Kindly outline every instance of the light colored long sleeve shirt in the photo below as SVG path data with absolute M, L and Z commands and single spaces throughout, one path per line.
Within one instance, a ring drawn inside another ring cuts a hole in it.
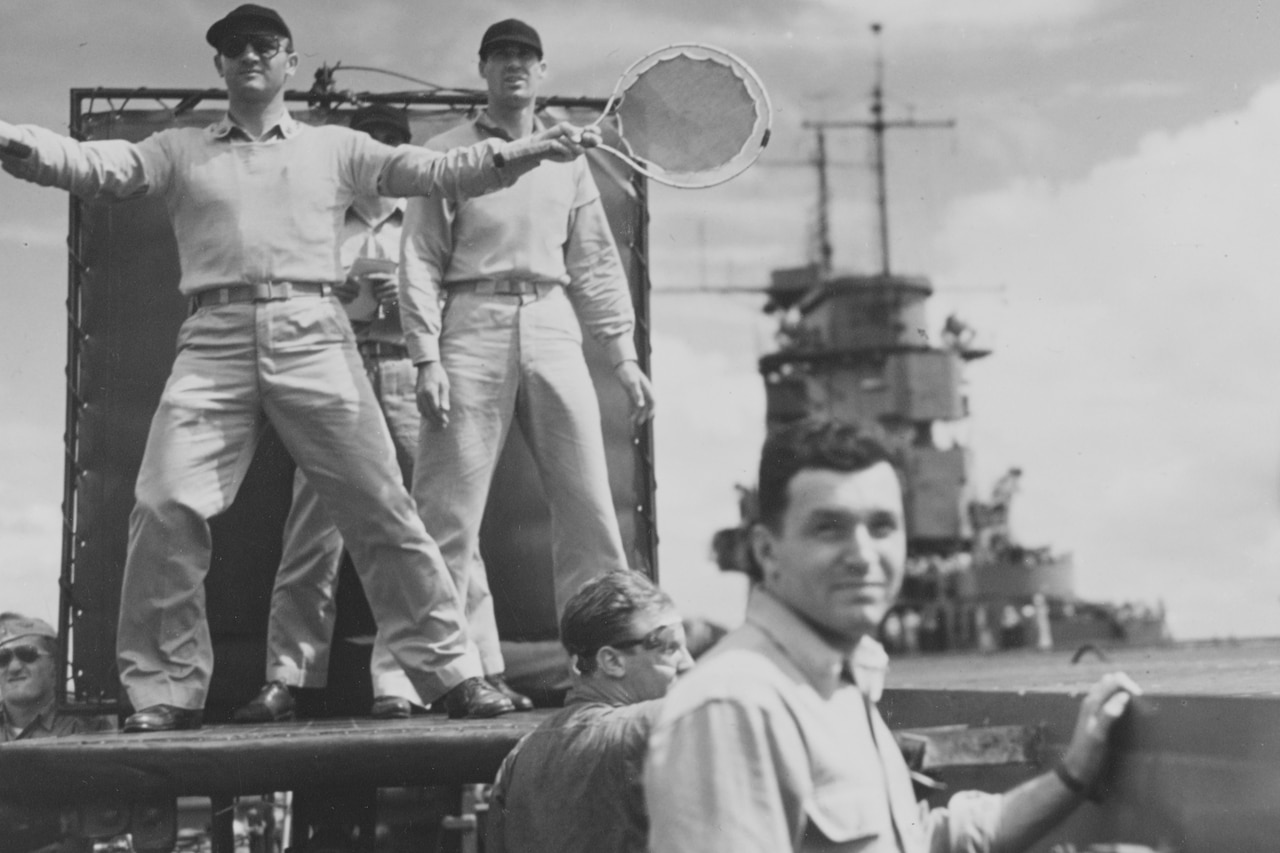
M 781 853 L 785 851 L 857 851 L 861 853 L 987 853 L 995 836 L 1002 796 L 976 793 L 958 794 L 946 808 L 930 811 L 916 802 L 907 767 L 889 731 L 870 698 L 846 674 L 863 669 L 828 644 L 782 603 L 758 588 L 752 592 L 745 624 L 722 640 L 667 696 L 651 737 L 645 768 L 645 795 L 650 818 L 650 852 L 660 853 Z
M 136 143 L 123 140 L 77 141 L 38 127 L 0 125 L 0 129 L 32 147 L 34 154 L 22 161 L 5 160 L 5 171 L 38 184 L 63 188 L 84 199 L 122 200 L 145 195 L 162 196 L 172 221 L 182 272 L 180 290 L 188 295 L 213 287 L 264 282 L 337 282 L 345 276 L 339 249 L 347 209 L 356 197 L 371 195 L 402 196 L 430 194 L 455 200 L 500 189 L 532 166 L 526 162 L 497 169 L 492 157 L 503 145 L 494 140 L 444 154 L 412 146 L 387 147 L 364 133 L 339 126 L 308 126 L 286 114 L 259 140 L 252 139 L 227 116 L 206 128 L 179 128 L 160 131 Z
M 402 231 L 404 200 L 381 197 L 360 197 L 352 204 L 346 215 L 341 242 L 340 256 L 343 269 L 347 271 L 358 258 L 370 258 L 398 262 Z M 353 329 L 359 342 L 372 341 L 403 346 L 404 340 L 398 304 L 378 305 L 372 317 L 364 318 L 351 315 Z M 348 314 L 356 303 L 347 304 Z
M 633 337 L 635 316 L 625 272 L 587 162 L 581 158 L 568 163 L 544 162 L 514 186 L 480 198 L 461 200 L 440 195 L 408 201 L 400 272 L 402 320 L 410 355 L 415 363 L 438 361 L 441 326 L 441 294 L 453 283 L 515 278 L 564 285 L 582 325 L 606 350 L 613 365 L 637 358 Z M 427 146 L 443 150 L 507 137 L 484 116 L 428 140 Z

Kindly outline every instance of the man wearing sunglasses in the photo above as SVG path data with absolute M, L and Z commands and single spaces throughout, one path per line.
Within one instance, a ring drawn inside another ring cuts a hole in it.
M 0 122 L 0 163 L 19 178 L 72 191 L 82 198 L 124 199 L 153 194 L 166 202 L 183 270 L 179 287 L 194 307 L 180 333 L 177 357 L 150 430 L 136 486 L 122 590 L 116 649 L 121 681 L 136 712 L 125 721 L 126 732 L 199 728 L 213 663 L 202 585 L 210 563 L 209 519 L 231 505 L 266 421 L 271 422 L 343 534 L 388 647 L 426 702 L 444 697 L 451 716 L 490 716 L 510 710 L 510 703 L 483 680 L 477 653 L 467 645 L 459 595 L 401 480 L 391 439 L 355 346 L 349 321 L 331 291 L 344 276 L 338 252 L 343 214 L 358 195 L 436 195 L 459 199 L 505 187 L 546 159 L 573 160 L 599 136 L 562 124 L 516 143 L 488 141 L 442 154 L 410 146 L 389 147 L 344 126 L 309 127 L 294 120 L 285 107 L 285 87 L 299 63 L 290 31 L 278 12 L 246 3 L 213 24 L 205 34 L 227 91 L 228 113 L 208 128 L 167 129 L 137 143 L 120 140 L 79 142 L 43 129 Z
M 642 762 L 650 728 L 661 701 L 679 675 L 692 666 L 681 619 L 669 597 L 636 571 L 622 570 L 609 572 L 586 583 L 566 604 L 561 622 L 561 641 L 573 660 L 574 678 L 564 709 L 545 721 L 517 745 L 501 766 L 491 797 L 485 849 L 502 853 L 529 851 L 644 853 L 649 828 L 640 787 Z
M 326 687 L 336 614 L 334 599 L 343 553 L 341 533 L 321 508 L 319 497 L 300 470 L 295 472 L 292 502 L 283 533 L 283 547 L 272 593 L 267 633 L 266 682 L 257 695 L 233 713 L 235 723 L 260 723 L 292 719 L 296 713 L 293 689 Z M 404 200 L 377 196 L 358 197 L 346 213 L 340 252 L 348 276 L 334 291 L 347 308 L 359 349 L 394 443 L 398 463 L 408 486 L 419 437 L 420 419 L 414 393 L 414 367 L 409 360 L 399 319 L 397 278 L 393 270 L 399 255 Z M 375 639 L 370 664 L 374 693 L 371 718 L 408 718 L 421 700 L 380 637 Z M 347 125 L 389 145 L 408 144 L 413 136 L 405 110 L 380 103 L 355 109 Z M 380 262 L 382 266 L 359 266 L 362 259 Z
M 59 737 L 112 729 L 110 717 L 73 715 L 60 711 L 56 705 L 58 639 L 56 631 L 45 621 L 9 612 L 0 614 L 0 743 L 22 740 Z M 60 808 L 55 805 L 21 805 L 0 802 L 0 849 L 38 852 L 64 850 L 58 845 L 64 838 L 59 817 Z
M 60 712 L 56 706 L 57 664 L 58 639 L 56 631 L 45 621 L 12 613 L 2 613 L 0 617 L 0 713 L 2 720 L 0 727 L 0 743 L 37 738 L 58 737 L 85 732 L 108 730 L 111 726 L 109 719 L 94 716 L 72 715 Z

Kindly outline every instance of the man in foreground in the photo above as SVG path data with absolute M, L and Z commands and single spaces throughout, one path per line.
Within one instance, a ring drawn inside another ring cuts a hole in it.
M 567 602 L 561 622 L 561 641 L 574 661 L 575 677 L 564 708 L 523 739 L 504 761 L 492 791 L 486 849 L 500 853 L 530 851 L 643 853 L 649 828 L 641 788 L 642 765 L 648 734 L 663 697 L 679 675 L 692 665 L 681 620 L 670 598 L 637 572 L 615 570 L 588 582 Z
M 227 90 L 228 115 L 209 128 L 164 130 L 136 144 L 121 140 L 81 142 L 41 129 L 0 123 L 0 164 L 20 178 L 69 190 L 83 198 L 126 199 L 150 194 L 164 199 L 173 225 L 182 272 L 180 288 L 194 306 L 179 335 L 177 358 L 152 422 L 135 489 L 121 599 L 117 653 L 121 682 L 135 711 L 125 722 L 125 732 L 199 728 L 213 663 L 202 585 L 211 560 L 209 518 L 228 508 L 242 482 L 265 422 L 269 419 L 343 535 L 386 643 L 425 702 L 444 697 L 452 716 L 490 716 L 510 710 L 510 703 L 483 681 L 477 654 L 466 645 L 465 623 L 457 591 L 401 480 L 392 442 L 355 347 L 350 323 L 331 291 L 345 276 L 338 263 L 341 218 L 355 198 L 368 195 L 407 196 L 431 193 L 456 200 L 501 188 L 549 157 L 570 160 L 582 154 L 574 129 L 565 124 L 518 145 L 488 142 L 442 155 L 409 146 L 392 148 L 343 126 L 308 127 L 294 120 L 285 107 L 285 86 L 299 65 L 289 28 L 277 12 L 246 3 L 213 24 L 205 35 Z
M 515 186 L 482 198 L 459 200 L 439 195 L 410 201 L 406 214 L 401 296 L 407 344 L 418 371 L 418 397 L 425 420 L 412 491 L 427 530 L 435 537 L 466 604 L 468 623 L 488 678 L 511 697 L 502 676 L 505 667 L 478 537 L 498 459 L 514 422 L 527 440 L 549 502 L 557 613 L 582 583 L 599 573 L 628 567 L 609 482 L 598 401 L 582 350 L 584 327 L 605 349 L 639 425 L 653 412 L 652 388 L 637 362 L 631 294 L 596 186 L 585 160 L 542 166 Z M 489 89 L 485 110 L 474 120 L 426 142 L 439 151 L 489 140 L 525 140 L 541 132 L 536 99 L 546 70 L 539 33 L 523 22 L 512 19 L 491 25 L 481 39 L 479 70 Z
M 751 530 L 751 551 L 757 572 L 744 626 L 728 634 L 668 696 L 652 735 L 644 788 L 652 823 L 650 850 L 740 853 L 845 849 L 864 851 L 1014 851 L 1026 848 L 1078 805 L 1101 772 L 1111 728 L 1138 687 L 1123 674 L 1106 675 L 1085 697 L 1070 746 L 1054 769 L 1002 795 L 961 793 L 946 808 L 927 812 L 916 803 L 907 767 L 875 705 L 867 661 L 876 629 L 900 589 L 905 563 L 906 537 L 901 488 L 889 451 L 874 435 L 854 425 L 810 419 L 784 427 L 766 439 L 759 474 L 759 521 Z

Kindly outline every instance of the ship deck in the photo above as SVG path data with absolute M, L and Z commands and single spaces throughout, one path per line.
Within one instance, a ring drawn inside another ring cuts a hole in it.
M 142 734 L 107 733 L 7 743 L 0 750 L 0 799 L 72 802 L 130 792 L 131 796 L 224 795 L 331 787 L 391 787 L 490 782 L 503 758 L 521 736 L 535 727 L 551 711 L 531 711 L 488 720 L 453 721 L 433 714 L 403 720 L 331 719 L 256 725 L 211 725 L 195 731 Z
M 1166 645 L 1098 647 L 1097 651 L 1057 650 L 1042 653 L 1034 650 L 1003 651 L 992 654 L 966 653 L 894 657 L 888 674 L 888 688 L 911 690 L 1022 691 L 1069 693 L 1083 692 L 1103 674 L 1118 670 L 1128 673 L 1149 695 L 1194 696 L 1280 697 L 1280 638 L 1175 643 Z

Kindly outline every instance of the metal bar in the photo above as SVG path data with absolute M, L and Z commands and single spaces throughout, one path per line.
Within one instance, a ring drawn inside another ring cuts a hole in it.
M 291 102 L 319 103 L 339 105 L 346 103 L 389 103 L 411 105 L 483 105 L 487 99 L 483 93 L 455 93 L 445 94 L 425 91 L 403 92 L 350 92 L 314 93 L 306 91 L 290 90 L 285 93 L 285 100 Z M 120 98 L 128 100 L 153 99 L 177 99 L 182 107 L 195 97 L 188 109 L 205 100 L 226 100 L 226 91 L 219 89 L 194 90 L 189 88 L 99 88 L 72 88 L 71 97 L 74 105 L 83 99 L 106 98 Z M 540 99 L 540 105 L 561 108 L 578 108 L 602 110 L 607 102 L 606 98 L 590 96 L 556 96 Z
M 74 195 L 69 197 L 68 278 L 68 317 L 66 385 L 66 407 L 64 423 L 64 496 L 62 505 L 63 527 L 58 616 L 59 645 L 56 660 L 58 678 L 57 701 L 64 704 L 68 697 L 68 688 L 74 673 L 71 632 L 74 624 L 74 600 L 71 594 L 74 583 L 76 550 L 75 546 L 76 520 L 79 475 L 78 454 L 78 415 L 80 408 L 79 384 L 80 380 L 79 361 L 82 339 L 79 314 L 83 269 L 80 263 L 80 202 Z M 71 131 L 74 136 L 80 131 L 81 99 L 73 89 L 69 106 Z

